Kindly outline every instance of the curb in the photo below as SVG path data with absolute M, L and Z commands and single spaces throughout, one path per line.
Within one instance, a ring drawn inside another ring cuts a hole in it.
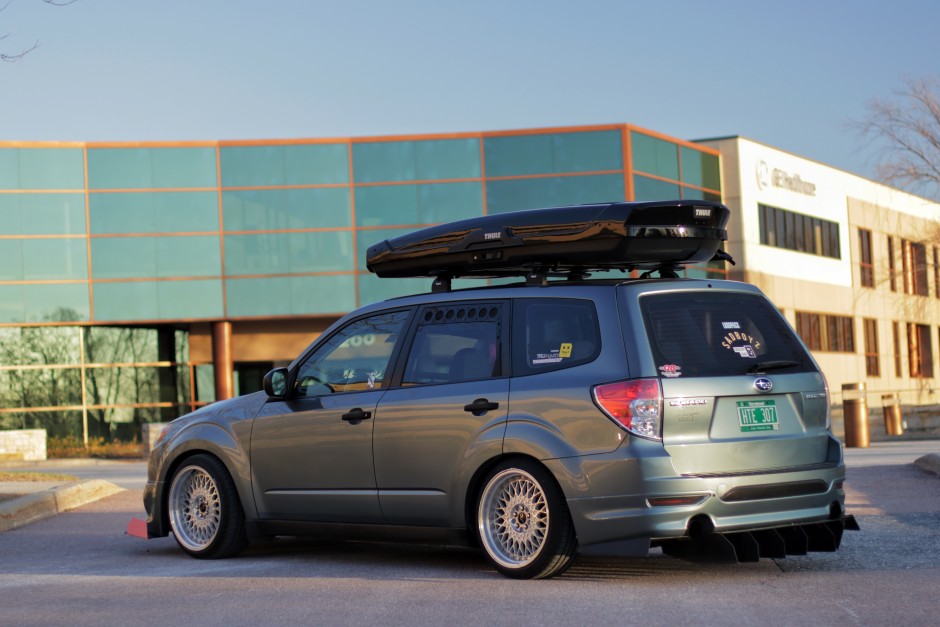
M 139 458 L 57 458 L 41 460 L 0 460 L 0 468 L 21 468 L 25 467 L 46 468 L 56 468 L 79 467 L 110 465 L 125 463 L 133 463 L 147 460 L 146 456 Z
M 928 454 L 917 459 L 913 462 L 916 467 L 926 472 L 940 477 L 940 455 L 936 454 Z
M 70 509 L 74 509 L 125 490 L 110 482 L 97 479 L 70 484 L 43 492 L 28 495 L 0 504 L 0 532 L 11 530 L 55 515 Z

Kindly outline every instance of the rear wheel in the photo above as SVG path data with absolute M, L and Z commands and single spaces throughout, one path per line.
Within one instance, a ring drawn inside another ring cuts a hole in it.
M 170 523 L 176 541 L 183 550 L 194 557 L 211 559 L 231 557 L 239 553 L 247 544 L 243 510 L 233 481 L 224 466 L 216 459 L 207 455 L 197 455 L 185 461 L 173 476 L 168 495 L 168 507 Z
M 477 510 L 477 523 L 478 537 L 488 559 L 498 571 L 509 577 L 523 579 L 550 577 L 561 573 L 569 567 L 578 545 L 565 499 L 550 473 L 542 466 L 530 460 L 513 460 L 499 465 L 488 475 L 480 494 Z

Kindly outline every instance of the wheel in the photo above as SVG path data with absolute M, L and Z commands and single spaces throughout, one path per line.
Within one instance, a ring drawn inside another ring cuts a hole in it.
M 489 474 L 480 493 L 477 510 L 477 528 L 479 540 L 488 559 L 499 572 L 511 578 L 525 579 L 550 577 L 561 573 L 569 567 L 578 546 L 570 516 L 564 497 L 550 473 L 542 466 L 530 460 L 513 460 L 499 465 Z
M 173 476 L 168 495 L 168 507 L 170 524 L 176 541 L 184 551 L 194 557 L 212 559 L 231 557 L 239 553 L 247 545 L 244 516 L 234 483 L 224 466 L 216 459 L 207 455 L 197 455 L 185 461 Z

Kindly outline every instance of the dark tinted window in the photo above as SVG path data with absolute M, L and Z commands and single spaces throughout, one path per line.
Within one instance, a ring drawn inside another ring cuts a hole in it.
M 427 308 L 418 313 L 419 324 L 405 366 L 403 385 L 447 383 L 484 379 L 501 376 L 501 306 L 496 303 L 474 304 Z
M 593 360 L 599 352 L 600 342 L 596 313 L 593 302 L 570 299 L 519 299 L 514 301 L 513 346 L 513 371 L 516 376 L 566 368 Z
M 811 361 L 784 319 L 764 298 L 750 294 L 682 292 L 673 294 L 650 295 L 642 298 L 641 303 L 656 365 L 661 375 L 669 377 L 694 376 L 722 376 L 747 374 L 748 370 L 769 362 L 797 361 L 799 365 L 773 368 L 769 372 L 782 373 L 813 370 Z

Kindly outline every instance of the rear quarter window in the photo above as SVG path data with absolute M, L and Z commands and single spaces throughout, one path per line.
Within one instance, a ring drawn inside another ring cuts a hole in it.
M 600 337 L 595 306 L 591 301 L 572 299 L 516 299 L 513 304 L 513 332 L 512 339 L 513 375 L 518 376 L 562 369 L 590 362 L 596 358 L 600 350 Z
M 665 377 L 742 375 L 752 373 L 759 365 L 774 362 L 773 372 L 780 373 L 814 371 L 811 360 L 786 321 L 765 298 L 755 294 L 740 294 L 724 292 L 682 292 L 678 293 L 646 295 L 639 300 L 658 374 Z M 796 362 L 784 366 L 782 362 Z

